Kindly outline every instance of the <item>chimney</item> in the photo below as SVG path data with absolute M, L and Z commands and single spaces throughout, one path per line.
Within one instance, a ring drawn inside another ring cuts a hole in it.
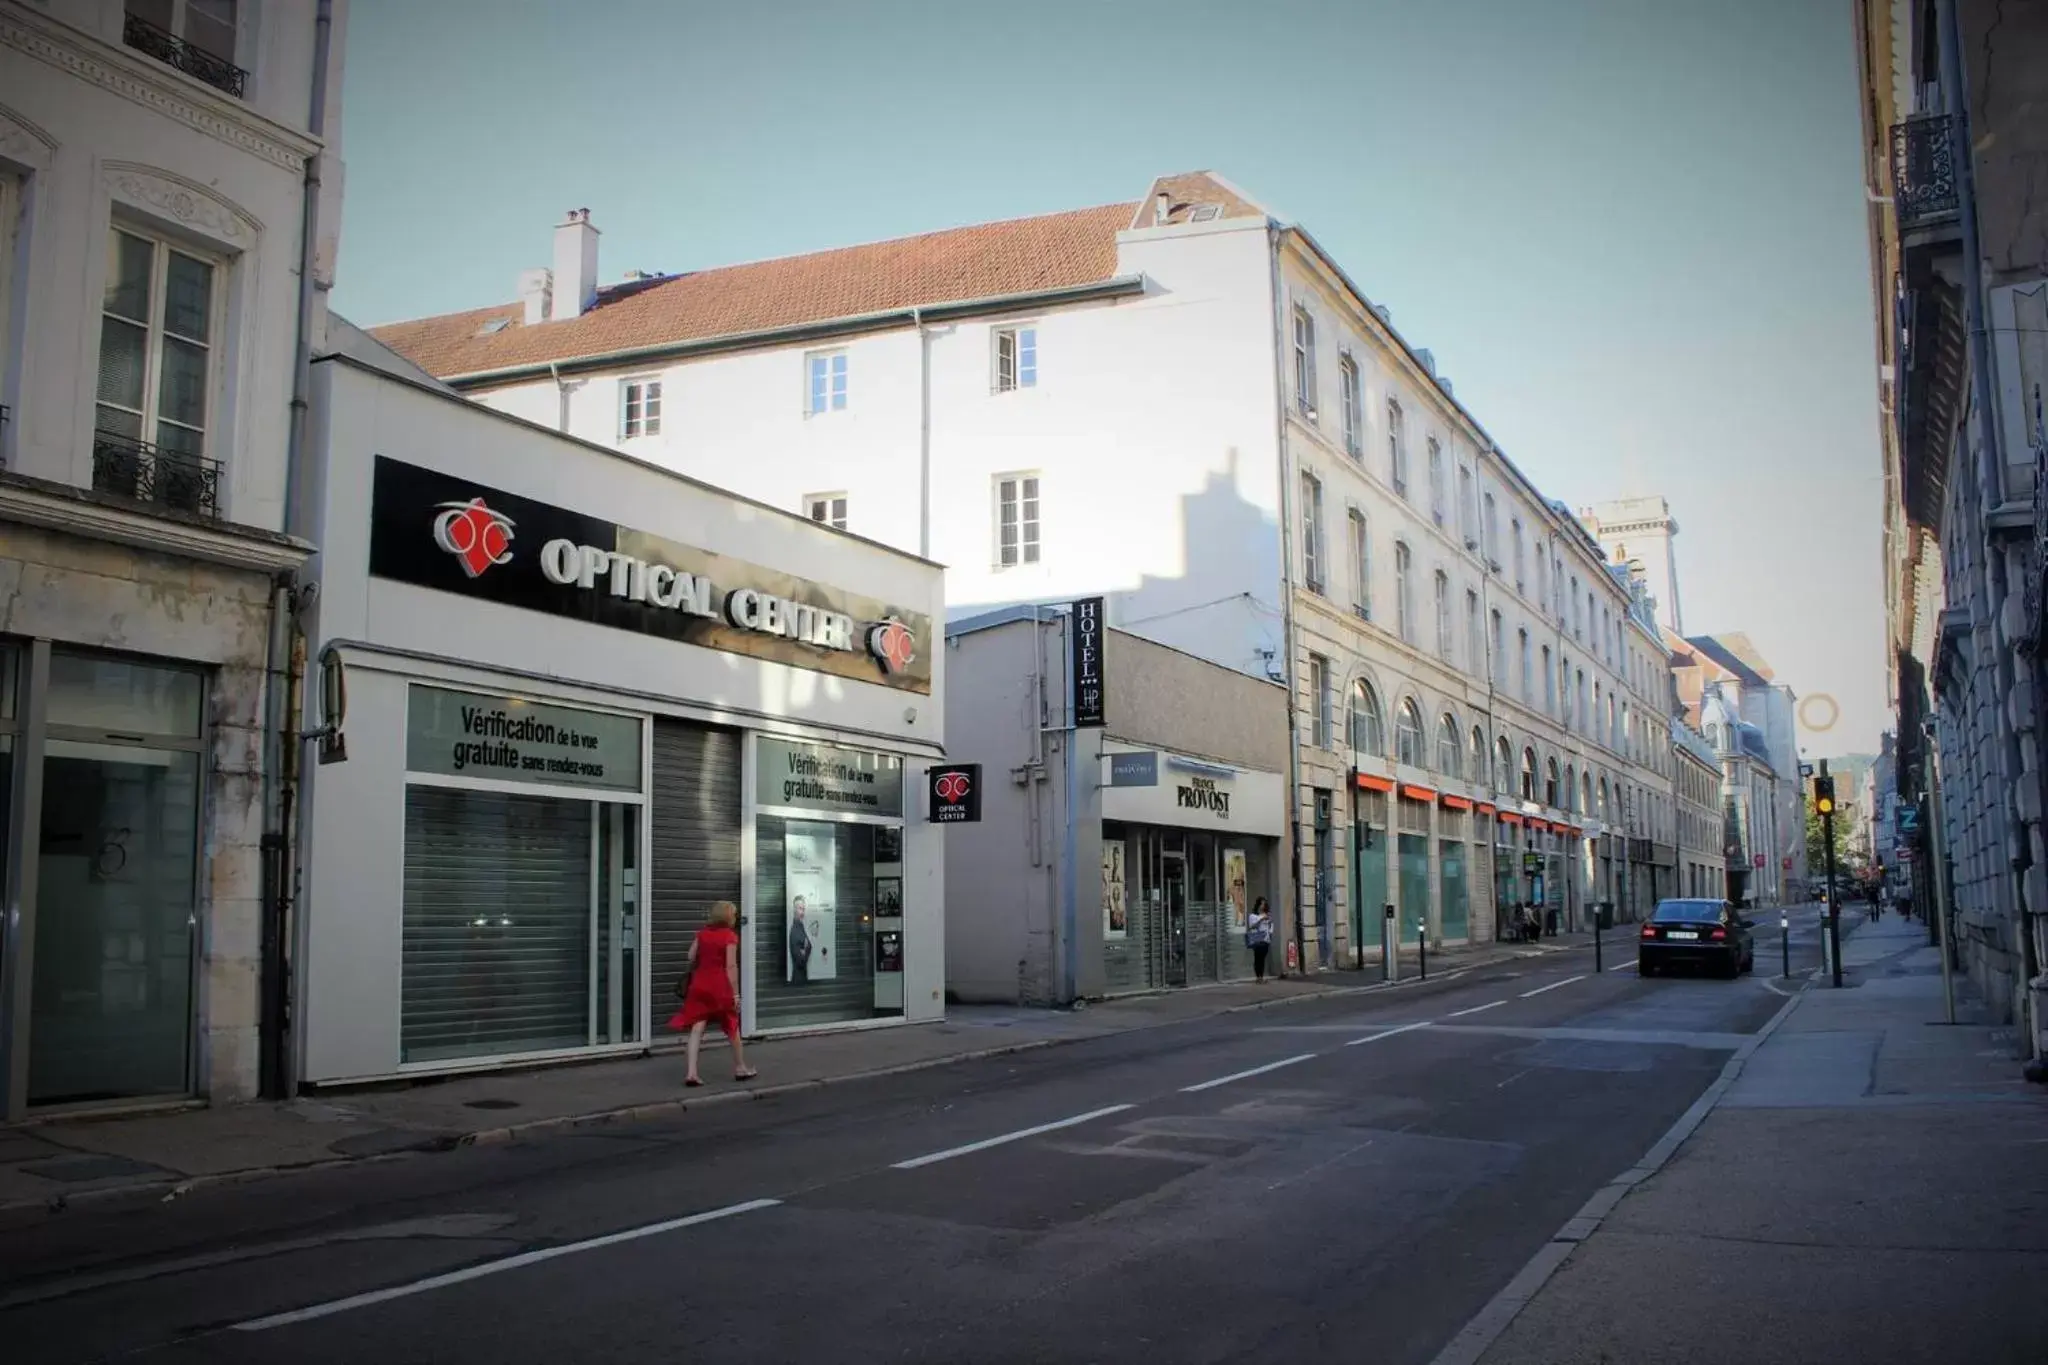
M 1154 226 L 1162 226 L 1167 224 L 1170 215 L 1172 199 L 1169 193 L 1162 190 L 1155 197 Z
M 597 292 L 597 255 L 599 231 L 590 223 L 588 208 L 570 210 L 564 222 L 555 229 L 553 262 L 554 301 L 552 315 L 556 319 L 574 318 L 590 310 L 595 303 Z
M 545 268 L 523 271 L 519 277 L 518 294 L 524 306 L 524 324 L 530 326 L 548 321 L 552 292 L 552 272 Z

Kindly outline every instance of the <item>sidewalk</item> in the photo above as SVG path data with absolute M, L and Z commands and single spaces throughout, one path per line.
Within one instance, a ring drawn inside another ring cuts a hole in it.
M 2048 1274 L 2048 1090 L 2023 1082 L 2014 1029 L 1987 1027 L 1960 978 L 1956 1027 L 1945 1024 L 1939 958 L 1922 923 L 1892 917 L 1856 928 L 1843 945 L 1844 988 L 1815 979 L 1668 1162 L 1621 1197 L 1588 1204 L 1592 1232 L 1569 1225 L 1550 1246 L 1562 1264 L 1482 1355 L 1483 1365 L 1714 1365 L 1739 1358 L 1746 1365 L 1920 1365 L 1933 1361 L 2026 1365 L 2048 1361 L 2048 1312 L 2040 1305 Z M 1476 1358 L 1453 1347 L 1438 1363 Z M 1539 1283 L 1547 1252 L 1524 1275 Z
M 174 1189 L 187 1184 L 512 1139 L 576 1125 L 637 1118 L 918 1069 L 1359 991 L 1388 989 L 1375 968 L 1165 991 L 1089 1004 L 1072 1010 L 955 1005 L 942 1023 L 765 1040 L 749 1044 L 749 1059 L 763 1079 L 741 1087 L 730 1080 L 729 1058 L 720 1039 L 707 1038 L 703 1090 L 684 1091 L 681 1058 L 666 1035 L 652 1056 L 504 1072 L 218 1108 L 193 1107 L 119 1117 L 85 1116 L 0 1128 L 0 1211 L 60 1207 L 78 1198 Z M 1586 951 L 1591 935 L 1566 935 L 1534 945 L 1486 944 L 1429 954 L 1430 980 L 1507 961 Z M 1412 982 L 1417 965 L 1410 954 L 1400 964 Z M 1609 933 L 1610 952 L 1626 936 Z

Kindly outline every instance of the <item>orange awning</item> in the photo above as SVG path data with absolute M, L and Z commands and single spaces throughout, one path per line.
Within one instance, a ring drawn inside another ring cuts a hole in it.
M 1448 809 L 1461 811 L 1470 810 L 1473 804 L 1469 799 L 1444 792 L 1439 798 L 1441 804 Z
M 1482 803 L 1477 804 L 1476 810 L 1478 814 L 1488 816 L 1496 815 L 1497 809 L 1492 803 Z
M 1520 825 L 1524 823 L 1523 818 L 1520 814 L 1507 811 L 1499 811 L 1499 817 L 1500 821 L 1507 824 Z
M 1372 791 L 1385 792 L 1393 792 L 1395 783 L 1390 779 L 1364 773 L 1358 773 L 1355 778 L 1356 784 L 1359 788 Z
M 1425 803 L 1435 800 L 1436 793 L 1429 789 L 1411 785 L 1402 785 L 1401 794 L 1404 798 Z

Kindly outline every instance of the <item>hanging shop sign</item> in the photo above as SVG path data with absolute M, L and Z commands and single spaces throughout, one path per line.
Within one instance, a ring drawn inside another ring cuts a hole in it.
M 369 568 L 377 577 L 924 694 L 931 692 L 929 616 L 379 455 L 375 463 Z
M 978 763 L 929 768 L 927 775 L 929 822 L 936 824 L 980 822 L 981 816 L 981 767 Z
M 902 760 L 898 756 L 761 736 L 757 741 L 757 801 L 759 805 L 893 817 L 902 816 Z
M 1076 600 L 1071 607 L 1071 627 L 1070 658 L 1075 725 L 1079 728 L 1098 728 L 1105 725 L 1105 697 L 1103 597 Z
M 1104 755 L 1109 771 L 1108 787 L 1156 787 L 1159 780 L 1159 755 L 1157 751 L 1113 752 Z
M 641 789 L 641 722 L 638 718 L 538 702 L 516 696 L 472 693 L 416 684 L 409 688 L 407 715 L 407 767 L 412 773 L 637 792 Z

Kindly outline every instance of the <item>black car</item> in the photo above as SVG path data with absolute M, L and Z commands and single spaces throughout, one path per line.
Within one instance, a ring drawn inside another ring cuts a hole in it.
M 1639 975 L 1647 977 L 1679 965 L 1704 965 L 1731 979 L 1753 969 L 1753 923 L 1725 901 L 1705 898 L 1663 899 L 1639 934 Z

